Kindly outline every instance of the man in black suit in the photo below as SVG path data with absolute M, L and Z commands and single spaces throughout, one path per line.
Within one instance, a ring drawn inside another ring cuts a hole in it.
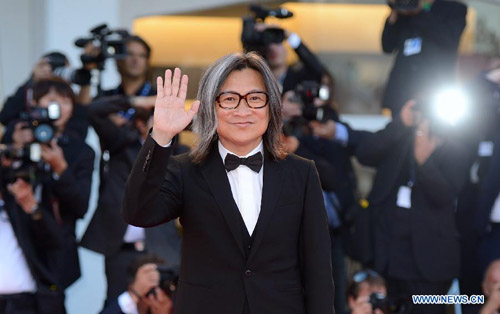
M 334 292 L 331 269 L 330 246 L 326 215 L 318 175 L 312 162 L 284 152 L 280 142 L 281 125 L 280 93 L 276 80 L 264 60 L 255 53 L 227 55 L 215 62 L 202 77 L 197 101 L 186 111 L 184 106 L 188 79 L 186 75 L 181 78 L 180 69 L 165 72 L 165 86 L 159 76 L 152 133 L 145 142 L 128 180 L 123 206 L 123 216 L 128 223 L 145 227 L 155 226 L 179 217 L 183 228 L 182 259 L 175 308 L 176 313 L 250 313 L 255 314 L 334 313 Z M 190 123 L 196 113 L 194 128 L 201 138 L 191 153 L 172 157 L 171 140 Z
M 460 268 L 459 257 L 459 237 L 455 220 L 455 206 L 457 197 L 466 177 L 470 158 L 467 144 L 453 137 L 459 134 L 437 135 L 434 128 L 430 128 L 428 117 L 423 117 L 415 109 L 415 102 L 410 101 L 403 107 L 400 117 L 396 117 L 385 129 L 367 136 L 357 149 L 356 155 L 359 161 L 366 165 L 376 167 L 377 173 L 369 199 L 369 210 L 373 211 L 374 218 L 375 260 L 375 269 L 387 279 L 388 294 L 390 298 L 403 299 L 411 306 L 411 295 L 418 294 L 446 294 L 452 279 L 457 276 Z M 412 313 L 444 313 L 444 305 L 422 305 L 413 307 Z
M 67 127 L 73 113 L 75 97 L 70 85 L 61 79 L 57 78 L 38 81 L 33 88 L 34 108 L 46 108 L 53 103 L 57 103 L 60 111 L 60 118 L 53 121 L 54 137 L 50 142 L 41 144 L 41 162 L 37 163 L 37 179 L 34 183 L 38 201 L 51 210 L 61 231 L 64 235 L 61 249 L 50 253 L 54 255 L 49 258 L 50 265 L 59 279 L 59 285 L 64 288 L 69 286 L 80 277 L 80 269 L 75 231 L 76 221 L 84 216 L 88 207 L 94 160 L 95 155 L 92 149 L 86 144 L 78 133 Z M 6 143 L 10 143 L 19 147 L 28 147 L 25 145 L 36 145 L 39 140 L 35 139 L 34 132 L 25 121 L 12 121 L 2 139 Z
M 122 80 L 120 86 L 115 89 L 104 92 L 104 96 L 95 100 L 89 105 L 88 112 L 91 123 L 99 137 L 102 150 L 99 199 L 97 208 L 81 241 L 81 246 L 105 255 L 105 267 L 107 282 L 107 298 L 117 298 L 127 287 L 127 280 L 123 275 L 132 260 L 146 251 L 154 253 L 165 260 L 169 266 L 179 265 L 180 257 L 180 234 L 174 222 L 153 228 L 145 229 L 133 227 L 125 223 L 121 217 L 120 207 L 124 194 L 126 180 L 149 130 L 148 124 L 153 122 L 151 114 L 156 92 L 146 78 L 150 49 L 146 42 L 137 36 L 132 36 L 127 43 L 128 55 L 124 60 L 120 60 L 118 65 Z M 187 147 L 175 144 L 175 153 L 188 151 Z
M 390 109 L 396 118 L 402 107 L 408 99 L 415 98 L 420 91 L 448 81 L 452 81 L 455 77 L 457 54 L 460 38 L 466 24 L 467 6 L 460 2 L 447 0 L 430 0 L 410 1 L 419 5 L 415 8 L 398 7 L 397 1 L 389 0 L 392 11 L 385 24 L 382 36 L 382 46 L 384 53 L 395 53 L 395 61 L 387 82 L 382 102 L 382 107 Z M 401 1 L 402 4 L 409 1 Z
M 47 266 L 49 252 L 59 249 L 63 240 L 60 230 L 49 208 L 36 201 L 32 185 L 19 178 L 14 178 L 14 182 L 8 183 L 7 178 L 13 161 L 7 161 L 2 157 L 3 166 L 0 170 L 0 183 L 1 187 L 0 206 L 0 249 L 2 253 L 0 264 L 0 313 L 7 314 L 23 313 L 30 314 L 65 314 L 63 290 L 54 272 Z
M 481 283 L 487 266 L 494 260 L 500 258 L 500 203 L 498 199 L 500 192 L 500 75 L 499 60 L 492 60 L 492 69 L 481 74 L 471 85 L 469 89 L 475 104 L 474 118 L 475 122 L 474 134 L 476 138 L 471 149 L 475 153 L 474 162 L 471 168 L 468 180 L 460 195 L 457 210 L 457 223 L 461 237 L 461 255 L 460 292 L 467 295 L 482 294 Z M 479 311 L 480 305 L 462 305 L 463 313 L 475 313 Z

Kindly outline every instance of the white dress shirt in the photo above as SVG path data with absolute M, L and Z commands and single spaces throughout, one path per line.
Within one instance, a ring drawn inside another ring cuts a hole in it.
M 26 292 L 36 292 L 36 284 L 29 268 L 23 252 L 19 245 L 8 216 L 4 209 L 0 209 L 0 247 L 2 251 L 2 258 L 0 258 L 0 295 L 7 294 L 14 294 Z
M 254 230 L 260 213 L 261 205 L 263 181 L 263 166 L 258 173 L 243 165 L 238 166 L 240 167 L 226 173 L 229 181 L 233 197 L 237 205 L 249 233 L 251 236 Z M 260 152 L 264 155 L 262 140 L 259 145 L 247 155 L 243 156 L 239 156 L 226 149 L 219 140 L 218 144 L 219 152 L 223 163 L 228 153 L 235 155 L 241 158 L 245 158 Z
M 496 199 L 493 206 L 490 217 L 491 222 L 496 223 L 500 223 L 500 194 L 499 194 Z

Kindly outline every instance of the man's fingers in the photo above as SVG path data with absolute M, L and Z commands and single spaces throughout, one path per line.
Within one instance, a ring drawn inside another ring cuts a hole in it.
M 172 95 L 172 71 L 169 69 L 168 68 L 165 72 L 164 92 L 164 96 L 168 96 Z
M 172 81 L 171 95 L 175 95 L 174 96 L 178 95 L 179 91 L 181 76 L 181 71 L 179 68 L 175 68 Z
M 198 112 L 200 104 L 200 102 L 201 101 L 197 100 L 193 102 L 191 107 L 188 112 L 190 118 L 192 119 L 197 112 Z
M 182 77 L 180 85 L 178 97 L 184 100 L 186 99 L 188 83 L 188 76 L 186 75 L 182 75 Z
M 164 97 L 164 91 L 163 84 L 163 80 L 161 76 L 158 76 L 157 79 L 157 98 L 160 99 Z

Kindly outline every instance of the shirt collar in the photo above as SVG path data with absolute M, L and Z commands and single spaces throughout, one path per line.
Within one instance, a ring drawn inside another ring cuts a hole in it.
M 232 152 L 225 148 L 219 140 L 218 143 L 218 145 L 219 153 L 223 161 L 224 161 L 227 154 L 229 153 L 237 156 L 241 158 L 245 158 L 255 154 L 255 153 L 260 152 L 263 154 L 264 154 L 263 145 L 263 141 L 261 140 L 259 144 L 256 148 L 254 148 L 251 152 L 244 156 L 240 156 Z

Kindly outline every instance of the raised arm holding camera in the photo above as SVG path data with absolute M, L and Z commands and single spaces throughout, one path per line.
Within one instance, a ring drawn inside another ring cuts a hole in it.
M 281 87 L 283 93 L 294 89 L 300 82 L 309 80 L 320 82 L 322 77 L 326 72 L 325 68 L 317 58 L 302 41 L 298 34 L 290 32 L 276 25 L 264 23 L 265 19 L 270 16 L 283 19 L 288 18 L 293 16 L 292 12 L 282 8 L 271 10 L 265 8 L 257 5 L 251 5 L 250 10 L 253 15 L 243 18 L 243 27 L 241 39 L 245 51 L 255 51 L 264 57 Z M 283 43 L 286 40 L 299 57 L 301 64 L 297 64 L 290 66 L 287 59 L 287 50 Z

